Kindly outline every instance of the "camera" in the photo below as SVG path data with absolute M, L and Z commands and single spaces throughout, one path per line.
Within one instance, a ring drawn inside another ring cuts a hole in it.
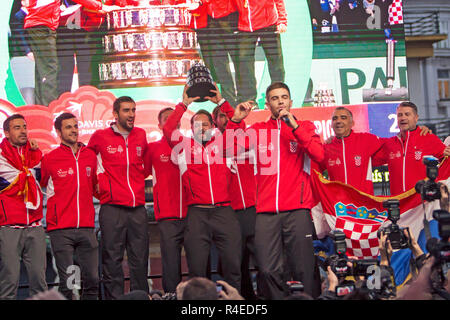
M 432 156 L 423 156 L 423 162 L 426 167 L 426 175 L 429 180 L 421 180 L 416 183 L 415 188 L 416 192 L 420 194 L 423 201 L 430 201 L 437 200 L 441 198 L 441 193 L 436 181 L 435 181 L 438 175 L 438 168 L 439 160 Z
M 405 236 L 404 230 L 407 230 L 409 236 L 409 228 L 400 228 L 397 223 L 400 218 L 399 200 L 395 199 L 390 199 L 383 202 L 383 207 L 388 209 L 388 219 L 393 223 L 386 227 L 380 228 L 377 233 L 379 239 L 382 233 L 387 235 L 391 245 L 394 250 L 409 248 L 409 237 Z
M 351 275 L 351 271 L 349 266 L 347 265 L 348 259 L 345 253 L 346 249 L 345 234 L 341 231 L 335 230 L 330 233 L 330 236 L 333 241 L 335 248 L 335 254 L 334 254 L 327 258 L 325 262 L 326 266 L 330 266 L 333 272 L 339 278 L 344 278 L 349 275 Z
M 438 230 L 441 240 L 434 238 L 428 239 L 426 246 L 427 250 L 434 256 L 436 261 L 435 266 L 440 270 L 441 280 L 443 281 L 447 278 L 447 273 L 450 269 L 450 244 L 448 241 L 450 237 L 450 213 L 447 211 L 439 209 L 441 210 L 433 210 L 433 218 L 438 221 Z
M 286 283 L 288 287 L 289 291 L 290 296 L 291 295 L 304 292 L 304 286 L 302 282 L 298 281 L 287 281 Z
M 362 276 L 367 277 L 367 276 L 370 272 L 367 270 L 372 266 L 379 265 L 379 261 L 376 259 L 364 259 L 362 260 L 352 260 L 352 274 L 355 276 Z

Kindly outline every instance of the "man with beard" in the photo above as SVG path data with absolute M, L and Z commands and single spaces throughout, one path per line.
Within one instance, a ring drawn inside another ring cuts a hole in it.
M 98 170 L 99 192 L 101 207 L 99 214 L 99 220 L 101 233 L 103 278 L 105 289 L 105 298 L 110 299 L 115 299 L 124 293 L 124 279 L 122 264 L 125 248 L 127 251 L 128 263 L 130 271 L 130 290 L 149 290 L 147 278 L 148 270 L 149 241 L 148 230 L 148 219 L 145 207 L 145 181 L 144 158 L 147 148 L 146 134 L 143 129 L 134 127 L 136 105 L 133 99 L 125 95 L 116 99 L 113 105 L 113 113 L 115 120 L 109 128 L 98 130 L 92 135 L 88 145 L 97 155 L 98 163 Z
M 46 260 L 46 251 L 45 232 L 41 223 L 42 215 L 42 194 L 37 184 L 34 170 L 40 163 L 42 156 L 41 150 L 32 148 L 28 138 L 27 124 L 23 116 L 19 114 L 14 114 L 6 119 L 3 125 L 5 136 L 0 145 L 0 201 L 2 205 L 0 211 L 0 300 L 6 299 L 11 300 L 16 298 L 20 275 L 20 267 L 21 259 L 25 266 L 28 276 L 30 296 L 48 290 L 45 278 Z
M 61 141 L 60 146 L 44 156 L 41 167 L 42 176 L 41 186 L 47 188 L 47 210 L 46 214 L 47 228 L 60 280 L 59 290 L 68 300 L 72 300 L 72 291 L 68 286 L 67 280 L 72 272 L 69 268 L 73 267 L 75 254 L 81 270 L 81 279 L 83 284 L 81 300 L 96 300 L 98 296 L 98 244 L 94 229 L 95 211 L 92 199 L 97 183 L 96 173 L 97 169 L 97 158 L 94 152 L 78 140 L 78 120 L 73 114 L 65 112 L 56 118 L 54 126 Z
M 192 116 L 191 123 L 193 138 L 183 137 L 177 129 L 178 124 L 187 108 L 191 103 L 199 99 L 199 97 L 188 97 L 185 86 L 182 102 L 177 105 L 167 120 L 163 130 L 165 136 L 172 148 L 172 161 L 176 161 L 180 169 L 183 185 L 186 190 L 188 210 L 187 215 L 187 224 L 185 238 L 185 246 L 189 271 L 191 276 L 206 277 L 207 271 L 208 258 L 212 241 L 217 246 L 222 267 L 224 280 L 240 291 L 241 274 L 240 270 L 241 260 L 241 235 L 239 223 L 231 206 L 228 186 L 230 182 L 230 172 L 225 162 L 221 136 L 213 136 L 213 120 L 209 112 L 201 109 Z M 218 91 L 216 96 L 209 99 L 214 103 L 223 102 L 222 97 Z

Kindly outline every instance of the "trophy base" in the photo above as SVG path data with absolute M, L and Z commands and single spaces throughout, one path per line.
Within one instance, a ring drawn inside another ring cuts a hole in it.
M 198 100 L 195 101 L 197 102 L 202 102 L 209 101 L 204 97 L 213 97 L 216 95 L 212 92 L 210 92 L 210 90 L 214 90 L 216 89 L 214 85 L 211 83 L 206 82 L 202 83 L 199 83 L 195 84 L 189 88 L 186 92 L 189 97 L 194 97 L 198 96 L 201 98 Z

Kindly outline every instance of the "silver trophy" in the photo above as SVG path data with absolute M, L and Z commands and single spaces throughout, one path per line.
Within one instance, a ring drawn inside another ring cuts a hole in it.
M 207 101 L 206 96 L 211 97 L 215 96 L 215 94 L 209 90 L 215 90 L 214 82 L 212 78 L 211 74 L 208 68 L 200 63 L 196 63 L 189 69 L 187 77 L 187 83 L 188 87 L 187 94 L 190 97 L 194 97 L 198 96 L 201 98 L 195 102 L 203 102 Z

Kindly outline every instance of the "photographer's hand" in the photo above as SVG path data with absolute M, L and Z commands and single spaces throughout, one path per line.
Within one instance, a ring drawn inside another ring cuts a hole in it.
M 437 183 L 441 193 L 440 204 L 441 209 L 444 210 L 449 211 L 449 191 L 447 187 L 444 183 L 440 182 Z
M 389 266 L 390 264 L 389 262 L 392 255 L 393 250 L 387 235 L 383 231 L 379 240 L 379 246 L 380 254 L 381 258 L 380 265 Z
M 230 285 L 226 282 L 222 280 L 217 280 L 216 282 L 221 285 L 224 289 L 219 292 L 219 300 L 244 300 L 244 299 L 239 293 L 237 289 Z
M 403 232 L 406 238 L 408 239 L 409 247 L 411 250 L 414 257 L 416 258 L 420 256 L 424 253 L 413 235 L 405 229 Z
M 327 273 L 328 283 L 329 285 L 328 290 L 335 293 L 336 287 L 339 283 L 339 281 L 337 277 L 333 271 L 332 270 L 331 266 L 328 266 L 327 269 Z

